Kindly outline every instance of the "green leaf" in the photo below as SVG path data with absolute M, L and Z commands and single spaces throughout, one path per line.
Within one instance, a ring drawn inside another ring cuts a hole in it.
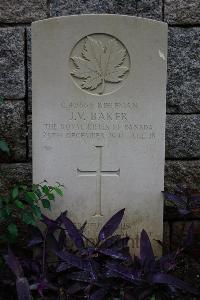
M 41 215 L 41 211 L 39 207 L 35 205 L 32 206 L 33 214 L 39 219 L 41 219 L 42 213 Z
M 0 96 L 0 104 L 2 104 L 4 100 L 4 97 L 2 96 Z
M 26 200 L 29 204 L 33 204 L 34 202 L 38 201 L 39 198 L 38 197 L 35 192 L 26 192 L 25 195 Z
M 53 188 L 52 187 L 45 185 L 43 187 L 42 185 L 42 190 L 45 195 L 46 195 L 49 200 L 54 200 L 55 198 L 54 194 L 49 191 Z
M 19 187 L 22 191 L 26 191 L 28 187 L 25 185 L 19 185 Z
M 45 192 L 46 196 L 49 192 L 49 189 L 47 185 L 43 185 L 45 186 L 42 186 L 42 190 L 44 194 Z
M 0 195 L 0 210 L 2 207 L 4 202 L 4 198 Z
M 16 199 L 19 195 L 19 189 L 17 185 L 16 188 L 15 186 L 12 190 L 12 193 L 11 194 L 13 199 Z
M 10 154 L 10 151 L 8 145 L 5 141 L 1 140 L 0 141 L 0 150 L 7 153 L 8 154 Z
M 50 194 L 47 194 L 48 199 L 50 200 L 54 200 L 55 198 L 54 194 L 52 193 L 48 193 Z
M 9 216 L 11 211 L 8 207 L 5 207 L 1 209 L 0 212 L 0 218 L 2 221 L 6 220 Z
M 59 196 L 63 196 L 64 194 L 62 190 L 58 187 L 55 187 L 53 188 L 54 190 Z
M 40 198 L 42 195 L 42 191 L 41 193 L 40 186 L 38 185 L 33 185 L 32 189 L 35 194 Z
M 156 300 L 156 299 L 155 295 L 152 295 L 150 299 L 151 300 Z
M 24 213 L 22 217 L 23 222 L 29 225 L 35 225 L 35 221 L 34 217 L 32 213 L 26 212 L 28 213 Z
M 49 209 L 50 209 L 51 205 L 49 200 L 47 199 L 42 199 L 42 204 L 44 208 Z
M 21 209 L 24 209 L 24 205 L 20 200 L 16 200 L 15 203 L 16 206 Z
M 16 225 L 13 223 L 12 223 L 8 225 L 7 229 L 9 233 L 12 238 L 16 238 L 18 234 L 18 230 Z

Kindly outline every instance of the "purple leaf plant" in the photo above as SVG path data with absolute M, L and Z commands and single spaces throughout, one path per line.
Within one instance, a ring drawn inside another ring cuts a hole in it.
M 140 256 L 131 257 L 128 244 L 130 238 L 117 235 L 116 231 L 120 224 L 126 210 L 122 209 L 109 219 L 99 232 L 98 239 L 96 244 L 88 239 L 84 234 L 85 223 L 80 229 L 67 217 L 66 212 L 62 214 L 55 220 L 51 220 L 43 215 L 43 222 L 47 228 L 42 232 L 38 229 L 33 228 L 32 235 L 28 245 L 32 252 L 32 256 L 17 258 L 10 249 L 4 257 L 6 263 L 14 274 L 16 278 L 16 286 L 17 296 L 19 300 L 29 300 L 33 297 L 42 299 L 61 300 L 78 299 L 98 300 L 109 299 L 136 300 L 159 299 L 171 299 L 179 292 L 184 291 L 195 295 L 199 295 L 199 291 L 171 274 L 176 267 L 178 257 L 183 252 L 185 248 L 190 246 L 192 242 L 192 226 L 189 230 L 188 235 L 178 250 L 167 254 L 159 258 L 155 256 L 148 235 L 144 229 L 141 233 L 140 242 Z
M 168 206 L 167 204 L 170 203 L 174 206 L 175 206 L 177 210 L 181 216 L 185 216 L 190 214 L 196 211 L 200 211 L 200 193 L 195 192 L 186 187 L 185 187 L 178 185 L 176 188 L 175 193 L 163 192 L 165 200 L 165 204 Z

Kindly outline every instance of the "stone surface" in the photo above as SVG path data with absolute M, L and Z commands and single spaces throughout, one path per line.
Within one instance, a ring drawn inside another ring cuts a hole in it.
M 11 151 L 11 155 L 10 157 L 5 154 L 1 153 L 0 156 L 0 162 L 13 161 L 21 161 L 26 159 L 26 135 L 25 112 L 25 106 L 24 101 L 5 101 L 0 106 L 0 137 L 6 141 L 10 147 Z
M 27 52 L 27 62 L 28 78 L 28 83 L 27 81 L 28 87 L 28 111 L 31 112 L 32 106 L 32 72 L 31 53 L 32 55 L 31 47 L 32 49 L 31 42 L 31 29 L 32 28 L 28 27 L 26 29 L 26 34 Z
M 6 192 L 12 187 L 16 184 L 26 184 L 31 185 L 32 181 L 32 168 L 31 163 L 21 163 L 7 164 L 3 163 L 5 164 L 0 164 L 0 192 Z
M 162 0 L 140 0 L 135 2 L 137 2 L 137 16 L 148 18 L 154 18 L 152 19 L 162 20 Z
M 200 114 L 192 115 L 167 115 L 166 134 L 166 158 L 174 158 L 181 159 L 179 158 L 185 159 L 196 158 L 196 159 L 200 158 Z
M 66 185 L 65 199 L 56 201 L 53 210 L 54 216 L 67 209 L 71 218 L 79 225 L 88 220 L 87 233 L 90 237 L 97 238 L 97 232 L 101 225 L 119 209 L 126 208 L 125 217 L 121 227 L 122 234 L 129 234 L 132 239 L 132 246 L 138 247 L 138 234 L 144 227 L 153 238 L 162 239 L 163 215 L 161 196 L 161 191 L 164 187 L 164 153 L 166 58 L 167 26 L 163 23 L 134 17 L 104 15 L 74 16 L 33 23 L 33 47 L 32 52 L 33 66 L 33 169 L 34 181 L 38 182 L 41 178 L 53 182 L 58 181 Z
M 184 161 L 179 160 L 177 161 L 173 161 L 167 160 L 165 166 L 165 190 L 169 191 L 174 192 L 178 184 L 189 187 L 191 189 L 197 190 L 200 191 L 200 160 Z
M 160 20 L 162 19 L 162 0 L 142 0 L 138 1 L 122 0 L 91 0 L 86 1 L 82 0 L 76 0 L 72 1 L 68 0 L 51 0 L 50 4 L 51 16 L 59 16 L 73 14 L 80 14 L 97 13 L 118 14 L 122 14 L 140 16 L 148 18 L 152 18 Z
M 169 33 L 168 63 L 168 77 L 167 98 L 167 102 L 168 112 L 175 113 L 200 113 L 200 79 L 199 81 L 200 73 L 200 60 L 197 58 L 200 57 L 200 27 L 188 28 L 176 28 L 170 28 Z
M 1 28 L 0 31 L 0 95 L 6 98 L 19 99 L 25 97 L 25 79 L 24 56 L 24 29 L 20 28 Z
M 96 1 L 90 0 L 86 1 L 82 0 L 73 0 L 75 1 L 67 0 L 51 0 L 50 4 L 51 10 L 51 15 L 54 16 L 59 16 L 73 14 L 103 13 L 114 14 L 120 13 L 121 14 L 131 14 L 135 15 L 137 14 L 136 9 L 136 3 L 135 1 L 123 0 L 94 0 Z
M 200 20 L 200 4 L 199 0 L 164 0 L 164 11 L 165 21 L 166 21 L 171 24 L 199 24 Z
M 0 22 L 11 23 L 25 23 L 23 22 L 29 23 L 35 20 L 37 20 L 42 19 L 47 17 L 47 1 L 45 0 L 22 0 L 24 1 L 18 0 L 11 0 L 7 1 L 0 1 Z

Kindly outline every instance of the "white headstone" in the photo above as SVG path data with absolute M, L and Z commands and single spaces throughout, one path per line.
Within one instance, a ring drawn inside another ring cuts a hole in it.
M 123 235 L 128 234 L 131 238 L 132 246 L 136 249 L 139 245 L 139 234 L 143 228 L 155 239 L 162 239 L 163 217 L 163 202 L 161 192 L 163 190 L 164 174 L 166 83 L 167 27 L 166 23 L 134 17 L 114 15 L 83 15 L 56 18 L 34 22 L 32 27 L 33 108 L 33 179 L 36 184 L 46 178 L 51 185 L 58 181 L 66 186 L 64 199 L 57 199 L 50 214 L 54 217 L 67 208 L 69 217 L 80 227 L 87 219 L 86 234 L 93 238 L 97 237 L 97 232 L 105 221 L 120 209 L 126 208 L 125 216 L 120 229 Z

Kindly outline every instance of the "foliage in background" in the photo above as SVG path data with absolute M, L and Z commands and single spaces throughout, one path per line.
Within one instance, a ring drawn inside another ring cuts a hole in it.
M 191 246 L 192 240 L 192 232 L 193 226 L 190 227 L 187 238 L 185 240 L 177 250 L 159 258 L 155 256 L 147 233 L 143 229 L 140 239 L 140 256 L 132 258 L 129 252 L 128 242 L 129 238 L 114 234 L 119 225 L 122 220 L 124 213 L 124 209 L 116 213 L 102 228 L 99 233 L 97 242 L 95 244 L 84 235 L 85 223 L 79 230 L 75 225 L 67 216 L 66 213 L 62 213 L 56 220 L 52 220 L 44 216 L 42 221 L 46 226 L 44 233 L 34 227 L 32 233 L 32 237 L 28 244 L 32 252 L 31 256 L 17 258 L 10 249 L 4 257 L 7 264 L 15 275 L 18 300 L 42 299 L 55 300 L 83 299 L 98 300 L 108 299 L 141 300 L 171 299 L 181 291 L 186 291 L 199 296 L 199 291 L 172 275 L 172 271 L 176 268 L 178 258 L 186 248 Z M 14 283 L 7 280 L 6 285 L 8 287 Z
M 54 186 L 49 186 L 45 180 L 43 183 L 39 184 L 32 185 L 31 188 L 25 185 L 17 185 L 12 188 L 7 195 L 0 194 L 0 225 L 5 224 L 6 228 L 5 233 L 1 237 L 1 241 L 6 241 L 13 242 L 17 239 L 19 232 L 17 222 L 18 220 L 23 223 L 27 225 L 35 225 L 37 221 L 42 219 L 41 207 L 51 210 L 51 202 L 55 199 L 55 195 L 63 196 L 62 186 L 58 183 Z
M 195 192 L 193 191 L 189 188 L 181 186 L 177 186 L 174 194 L 168 192 L 164 192 L 165 199 L 165 203 L 167 206 L 172 204 L 177 210 L 178 211 L 180 215 L 186 215 L 197 212 L 200 212 L 200 193 Z

